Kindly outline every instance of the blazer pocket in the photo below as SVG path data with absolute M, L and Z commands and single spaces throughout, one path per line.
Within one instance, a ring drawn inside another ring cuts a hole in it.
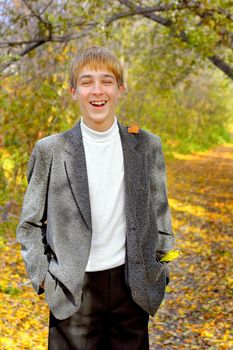
M 68 280 L 69 276 L 65 276 L 65 274 L 62 270 L 60 264 L 59 266 L 57 259 L 56 261 L 55 257 L 52 257 L 49 264 L 48 270 L 51 275 L 56 278 L 57 282 L 61 288 L 70 292 Z
M 165 272 L 166 278 L 166 284 L 167 286 L 170 280 L 170 270 L 167 262 L 161 262 L 159 257 L 157 256 L 156 255 L 156 260 L 159 264 L 163 266 Z
M 170 270 L 168 265 L 165 261 L 163 264 L 164 264 L 164 268 L 166 275 L 166 286 L 169 284 L 170 280 Z
M 158 234 L 158 240 L 156 250 L 166 252 L 173 249 L 174 245 L 174 235 L 170 233 L 167 233 L 159 231 Z
M 47 271 L 44 283 L 44 289 L 46 297 L 48 295 L 52 295 L 56 289 L 58 282 L 55 276 L 54 276 L 49 272 L 51 271 Z
M 161 263 L 155 259 L 151 265 L 150 263 L 147 267 L 146 271 L 147 277 L 149 280 L 149 281 L 153 283 L 157 281 L 163 271 L 164 267 L 162 263 Z
M 47 279 L 45 285 L 45 295 L 47 292 L 47 296 L 50 298 L 52 294 L 56 291 L 56 293 L 60 293 L 62 292 L 65 297 L 74 305 L 75 305 L 75 301 L 74 297 L 72 293 L 68 287 L 58 267 L 58 265 L 57 261 L 52 258 L 50 262 L 49 269 L 49 270 L 46 277 Z

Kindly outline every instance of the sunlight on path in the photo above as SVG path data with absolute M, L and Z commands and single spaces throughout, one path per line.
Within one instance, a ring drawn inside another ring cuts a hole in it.
M 216 350 L 233 349 L 232 316 L 229 311 L 233 309 L 232 293 L 233 281 L 232 273 L 233 269 L 232 256 L 233 251 L 232 230 L 233 195 L 232 181 L 233 177 L 233 144 L 226 144 L 217 147 L 210 151 L 188 155 L 175 154 L 176 159 L 167 163 L 169 200 L 173 219 L 173 229 L 176 236 L 176 249 L 180 249 L 183 254 L 171 264 L 171 281 L 169 285 L 165 300 L 157 315 L 151 319 L 150 329 L 151 337 L 151 350 L 158 350 L 165 349 L 170 350 L 181 349 Z

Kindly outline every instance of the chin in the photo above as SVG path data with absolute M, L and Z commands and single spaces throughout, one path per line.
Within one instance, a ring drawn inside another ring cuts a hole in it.
M 112 118 L 108 116 L 103 116 L 99 115 L 101 116 L 93 116 L 92 118 L 92 116 L 88 118 L 95 122 L 101 122 Z

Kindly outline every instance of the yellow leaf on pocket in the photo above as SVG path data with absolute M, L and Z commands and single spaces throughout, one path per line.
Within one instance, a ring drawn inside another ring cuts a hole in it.
M 161 258 L 161 260 L 159 261 L 164 262 L 169 262 L 175 259 L 180 255 L 181 255 L 181 251 L 179 250 L 172 250 L 168 252 Z

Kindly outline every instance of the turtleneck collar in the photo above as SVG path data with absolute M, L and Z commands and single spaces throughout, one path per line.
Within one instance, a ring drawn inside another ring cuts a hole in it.
M 118 117 L 114 116 L 114 121 L 112 125 L 108 130 L 101 132 L 94 130 L 90 128 L 84 123 L 83 118 L 82 116 L 81 119 L 81 123 L 80 123 L 82 135 L 84 139 L 88 139 L 95 142 L 104 142 L 108 141 L 114 137 L 119 131 L 117 120 L 117 118 Z

